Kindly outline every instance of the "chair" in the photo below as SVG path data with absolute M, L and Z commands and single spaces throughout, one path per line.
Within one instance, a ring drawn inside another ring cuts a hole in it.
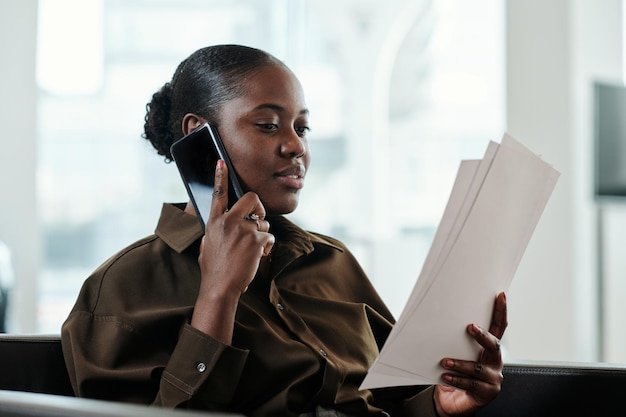
M 74 396 L 62 353 L 60 335 L 21 335 L 0 333 L 0 390 L 22 391 L 70 396 Z
M 210 412 L 196 412 L 188 410 L 179 410 L 75 397 L 71 385 L 61 348 L 61 339 L 59 335 L 30 335 L 0 334 L 0 417 L 177 417 L 244 417 L 235 414 Z
M 626 365 L 594 363 L 581 363 L 538 361 L 530 361 L 514 364 L 506 364 L 503 372 L 504 380 L 501 393 L 495 400 L 477 413 L 477 417 L 547 417 L 558 416 L 579 417 L 624 415 L 623 395 L 626 391 Z
M 60 335 L 28 335 L 0 334 L 0 417 L 56 417 L 60 416 L 109 417 L 171 416 L 176 417 L 190 416 L 232 417 L 236 415 L 224 413 L 204 413 L 186 414 L 184 410 L 172 410 L 74 397 L 62 353 Z M 503 372 L 505 377 L 500 395 L 491 403 L 477 413 L 477 417 L 547 417 L 564 415 L 572 417 L 586 417 L 592 415 L 623 415 L 623 394 L 626 390 L 626 365 L 618 365 L 529 361 L 513 364 L 506 364 Z

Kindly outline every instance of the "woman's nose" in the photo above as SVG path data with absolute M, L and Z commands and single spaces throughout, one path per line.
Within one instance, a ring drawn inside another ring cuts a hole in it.
M 299 158 L 305 155 L 307 149 L 306 140 L 301 137 L 294 131 L 288 134 L 281 145 L 281 154 L 288 157 L 295 158 Z

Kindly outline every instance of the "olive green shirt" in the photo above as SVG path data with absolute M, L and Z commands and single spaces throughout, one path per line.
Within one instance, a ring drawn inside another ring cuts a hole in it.
M 197 258 L 202 230 L 196 217 L 183 211 L 180 205 L 164 204 L 155 234 L 138 241 L 116 254 L 97 269 L 84 283 L 74 307 L 62 328 L 63 351 L 75 392 L 78 396 L 186 408 L 227 411 L 253 416 L 296 416 L 320 405 L 357 416 L 382 415 L 383 410 L 393 416 L 434 416 L 432 387 L 409 387 L 359 391 L 359 386 L 389 333 L 394 319 L 355 259 L 340 241 L 304 231 L 283 217 L 268 218 L 277 241 L 272 250 L 269 278 L 258 275 L 239 301 L 232 345 L 226 345 L 193 328 L 189 324 L 199 288 L 200 272 Z

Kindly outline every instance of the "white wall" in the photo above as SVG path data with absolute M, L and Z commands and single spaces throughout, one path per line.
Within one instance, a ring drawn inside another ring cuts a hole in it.
M 510 325 L 505 343 L 512 358 L 592 361 L 600 358 L 597 273 L 595 206 L 592 199 L 592 81 L 597 78 L 621 80 L 622 62 L 622 17 L 620 0 L 587 1 L 583 0 L 507 0 L 507 120 L 509 132 L 554 164 L 561 173 L 561 178 L 541 220 L 510 290 Z
M 0 123 L 2 135 L 0 157 L 0 196 L 1 202 L 0 237 L 13 251 L 13 262 L 16 278 L 10 313 L 12 324 L 10 330 L 24 332 L 35 331 L 36 297 L 36 282 L 41 253 L 36 198 L 36 136 L 37 126 L 35 68 L 37 8 L 37 0 L 1 0 L 0 5 L 0 54 L 2 58 L 0 68 L 0 84 L 1 100 Z

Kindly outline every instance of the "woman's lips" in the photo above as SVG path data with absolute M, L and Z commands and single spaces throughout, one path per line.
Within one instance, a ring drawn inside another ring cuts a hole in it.
M 306 170 L 303 165 L 293 165 L 278 172 L 274 174 L 274 178 L 281 182 L 286 187 L 295 189 L 299 189 L 303 188 L 304 184 L 304 178 Z

